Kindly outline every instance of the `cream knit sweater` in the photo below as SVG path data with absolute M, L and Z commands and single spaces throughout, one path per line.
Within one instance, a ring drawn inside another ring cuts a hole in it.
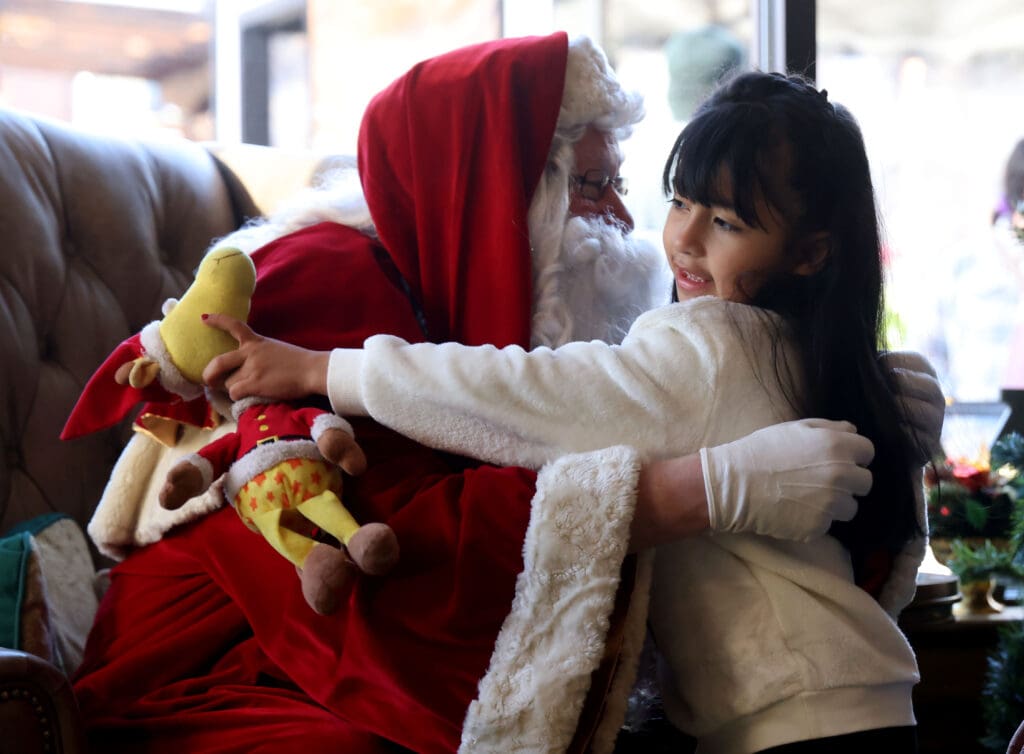
M 620 347 L 598 343 L 572 343 L 555 351 L 408 343 L 386 335 L 368 339 L 364 350 L 339 350 L 332 353 L 328 381 L 332 405 L 340 414 L 365 414 L 425 444 L 494 462 L 538 467 L 562 455 L 622 444 L 638 448 L 643 457 L 667 457 L 734 440 L 770 424 L 795 418 L 773 366 L 771 336 L 780 326 L 774 315 L 748 306 L 704 298 L 651 311 L 638 319 Z M 658 549 L 655 560 L 649 619 L 665 662 L 662 687 L 671 720 L 700 739 L 700 752 L 751 752 L 789 742 L 875 728 L 914 724 L 910 690 L 919 678 L 914 655 L 892 617 L 910 600 L 924 542 L 910 545 L 883 600 L 892 615 L 854 584 L 847 552 L 829 536 L 805 544 L 749 535 L 709 534 Z M 785 343 L 779 355 L 790 363 L 796 357 Z

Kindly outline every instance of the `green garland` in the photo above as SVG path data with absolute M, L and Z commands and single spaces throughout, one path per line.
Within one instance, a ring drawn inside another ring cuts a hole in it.
M 989 658 L 982 699 L 982 711 L 985 724 L 985 734 L 979 741 L 986 749 L 997 752 L 1005 752 L 1014 733 L 1024 719 L 1024 624 L 1019 623 L 1000 628 L 997 646 Z
M 1005 752 L 1012 736 L 1024 718 L 1024 624 L 1016 623 L 1000 628 L 997 646 L 988 658 L 984 688 L 981 702 L 986 731 L 980 742 L 986 749 L 996 752 Z M 1024 571 L 1024 505 L 1016 505 L 1013 512 L 1010 533 L 1010 548 L 998 557 L 999 573 L 1011 573 L 1019 577 Z M 1024 439 L 1018 433 L 1013 433 L 994 444 L 992 451 L 992 464 L 994 468 L 1009 464 L 1024 472 Z M 977 562 L 972 564 L 965 561 L 963 565 L 983 566 L 986 558 L 995 558 L 994 553 L 976 553 Z M 1024 486 L 1024 473 L 1017 475 L 1010 483 L 1018 494 Z M 1024 500 L 1024 496 L 1017 495 L 1017 500 Z M 962 557 L 972 557 L 963 552 Z

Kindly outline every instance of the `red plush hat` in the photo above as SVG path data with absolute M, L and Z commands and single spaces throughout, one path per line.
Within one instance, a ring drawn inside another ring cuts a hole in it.
M 139 404 L 147 404 L 137 419 L 137 425 L 166 442 L 169 436 L 165 429 L 157 428 L 158 418 L 205 427 L 217 426 L 218 419 L 203 396 L 188 401 L 168 390 L 157 380 L 142 389 L 120 384 L 115 380 L 115 373 L 122 366 L 148 353 L 143 344 L 143 336 L 152 325 L 130 337 L 117 346 L 90 378 L 72 411 L 60 435 L 61 440 L 69 440 L 108 428 L 123 420 Z
M 171 402 L 176 398 L 156 382 L 142 389 L 118 384 L 115 380 L 115 374 L 120 367 L 144 355 L 145 351 L 141 343 L 141 334 L 137 333 L 119 344 L 90 378 L 71 413 L 60 435 L 61 440 L 68 440 L 111 427 L 126 417 L 133 408 L 146 401 Z

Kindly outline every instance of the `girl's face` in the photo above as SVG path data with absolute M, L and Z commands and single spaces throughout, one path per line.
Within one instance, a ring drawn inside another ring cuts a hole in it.
M 772 210 L 762 197 L 757 202 L 757 215 L 764 227 L 751 226 L 744 222 L 732 207 L 718 205 L 704 206 L 675 193 L 663 230 L 663 242 L 668 261 L 674 275 L 678 300 L 683 301 L 709 295 L 747 304 L 769 278 L 785 272 L 808 274 L 787 252 L 790 235 L 778 210 Z M 730 190 L 719 192 L 719 196 L 733 196 Z

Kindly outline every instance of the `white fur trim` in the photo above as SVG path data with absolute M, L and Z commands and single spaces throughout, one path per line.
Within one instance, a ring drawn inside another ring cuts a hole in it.
M 638 93 L 625 91 L 621 86 L 603 51 L 587 37 L 582 36 L 572 40 L 569 45 L 563 97 L 558 122 L 558 129 L 579 127 L 592 124 L 602 130 L 615 132 L 618 138 L 623 139 L 629 137 L 633 125 L 642 120 L 644 113 L 642 97 Z
M 205 397 L 210 406 L 223 418 L 237 421 L 237 417 L 233 413 L 233 403 L 227 393 L 221 390 L 215 390 L 207 386 L 203 389 Z
M 322 434 L 329 429 L 341 429 L 354 438 L 354 431 L 350 423 L 342 417 L 335 414 L 327 413 L 319 415 L 315 418 L 311 429 L 311 436 L 314 442 L 317 442 Z
M 185 400 L 191 400 L 203 395 L 203 387 L 192 382 L 186 378 L 174 364 L 159 331 L 160 321 L 154 321 L 144 327 L 140 333 L 140 342 L 145 349 L 148 356 L 156 361 L 160 365 L 159 380 L 160 384 L 168 391 L 182 397 Z
M 218 479 L 204 495 L 189 500 L 178 510 L 165 510 L 159 503 L 158 496 L 168 471 L 185 456 L 189 455 L 213 440 L 235 429 L 235 425 L 227 421 L 211 431 L 186 426 L 176 447 L 170 448 L 143 432 L 135 432 L 117 462 L 86 531 L 101 553 L 115 560 L 121 560 L 132 550 L 159 541 L 168 530 L 202 517 L 223 505 L 222 484 Z
M 192 453 L 181 460 L 194 466 L 200 471 L 202 478 L 202 490 L 205 492 L 211 485 L 214 480 L 214 470 L 212 465 L 208 460 L 197 453 Z
M 260 473 L 290 459 L 303 458 L 313 460 L 324 460 L 316 445 L 310 440 L 283 440 L 257 446 L 238 459 L 224 475 L 225 497 L 232 502 L 241 488 Z
M 232 403 L 230 409 L 230 414 L 236 422 L 246 410 L 258 405 L 264 405 L 276 402 L 266 398 L 255 396 L 248 396 Z M 210 396 L 214 395 L 217 391 L 207 390 L 208 401 Z M 222 398 L 224 393 L 220 393 Z
M 600 663 L 627 545 L 640 463 L 637 452 L 622 446 L 560 458 L 540 471 L 524 548 L 524 571 L 518 576 L 512 608 L 499 634 L 489 669 L 481 682 L 477 699 L 470 705 L 464 725 L 460 753 L 563 752 L 572 739 L 593 672 Z M 634 630 L 639 626 L 642 634 L 629 640 L 642 643 L 646 599 L 635 604 L 644 616 L 627 622 Z M 615 713 L 624 712 L 624 703 L 609 705 Z M 616 727 L 623 720 L 607 722 Z
M 376 235 L 357 171 L 354 167 L 343 167 L 324 174 L 315 185 L 297 194 L 266 218 L 257 218 L 238 230 L 214 242 L 210 248 L 222 245 L 232 245 L 250 254 L 270 242 L 291 232 L 323 222 L 334 222 L 357 229 L 371 237 Z

